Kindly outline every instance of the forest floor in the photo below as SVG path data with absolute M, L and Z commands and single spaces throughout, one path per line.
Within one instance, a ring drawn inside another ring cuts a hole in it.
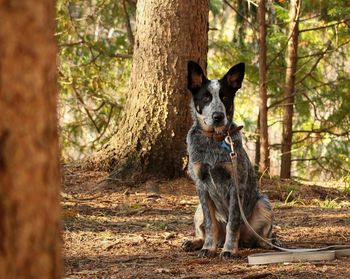
M 64 221 L 63 228 L 65 278 L 240 278 L 350 278 L 350 262 L 348 257 L 326 262 L 276 264 L 256 266 L 247 265 L 247 255 L 266 251 L 258 249 L 241 249 L 237 258 L 231 260 L 199 258 L 195 252 L 187 253 L 181 249 L 182 241 L 194 237 L 193 216 L 198 200 L 193 183 L 187 178 L 163 182 L 149 182 L 136 188 L 118 187 L 112 190 L 98 187 L 98 182 L 106 178 L 107 173 L 82 171 L 78 166 L 62 166 L 63 181 L 62 200 Z M 302 184 L 293 180 L 281 182 L 273 179 L 264 179 L 260 184 L 261 191 L 267 194 L 274 204 L 275 218 L 274 231 L 285 247 L 315 247 L 333 244 L 350 244 L 350 191 L 336 187 L 324 187 L 311 184 Z

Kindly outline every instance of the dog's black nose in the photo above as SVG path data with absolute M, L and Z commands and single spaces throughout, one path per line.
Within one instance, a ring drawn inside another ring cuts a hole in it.
M 220 112 L 214 112 L 212 116 L 213 119 L 215 123 L 219 123 L 223 120 L 225 116 L 224 113 Z

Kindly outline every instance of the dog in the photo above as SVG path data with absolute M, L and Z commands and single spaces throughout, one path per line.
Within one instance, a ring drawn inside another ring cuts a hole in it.
M 211 80 L 207 79 L 202 69 L 196 62 L 190 61 L 188 65 L 188 89 L 192 92 L 191 108 L 193 119 L 193 124 L 187 135 L 187 148 L 189 156 L 188 171 L 195 183 L 200 203 L 197 208 L 194 217 L 196 237 L 192 240 L 186 240 L 182 246 L 185 251 L 194 251 L 199 250 L 199 257 L 215 257 L 218 247 L 222 247 L 221 258 L 231 258 L 238 255 L 238 247 L 260 247 L 267 248 L 268 244 L 261 240 L 256 238 L 251 231 L 242 221 L 234 184 L 232 178 L 234 174 L 230 156 L 231 149 L 224 139 L 228 133 L 232 137 L 237 158 L 237 179 L 244 212 L 250 224 L 261 237 L 266 240 L 271 239 L 273 216 L 272 205 L 266 196 L 259 192 L 253 167 L 243 147 L 239 128 L 233 121 L 235 93 L 241 88 L 245 72 L 245 63 L 240 63 L 230 68 L 228 72 L 219 80 L 215 79 Z

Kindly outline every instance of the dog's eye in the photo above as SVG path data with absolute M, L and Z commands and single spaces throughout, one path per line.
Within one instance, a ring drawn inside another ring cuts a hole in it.
M 202 101 L 206 103 L 210 101 L 210 97 L 208 96 L 204 96 L 202 99 Z

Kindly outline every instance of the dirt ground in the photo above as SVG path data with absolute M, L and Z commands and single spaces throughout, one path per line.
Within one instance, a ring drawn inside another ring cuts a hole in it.
M 107 175 L 103 173 L 82 171 L 78 166 L 64 166 L 62 170 L 64 188 L 62 192 L 62 201 L 64 221 L 63 228 L 65 278 L 75 279 L 82 278 L 255 278 L 350 278 L 350 258 L 342 258 L 327 262 L 277 264 L 256 266 L 247 265 L 247 256 L 254 253 L 267 252 L 259 249 L 241 249 L 237 258 L 230 260 L 223 260 L 218 257 L 210 259 L 198 258 L 196 253 L 187 253 L 180 249 L 183 240 L 194 237 L 193 214 L 198 201 L 193 183 L 186 178 L 164 182 L 151 181 L 137 188 L 119 187 L 112 190 L 95 186 Z M 273 202 L 275 210 L 275 225 L 274 230 L 285 247 L 314 247 L 332 244 L 350 244 L 350 210 L 349 193 L 340 189 L 301 184 L 294 181 L 264 180 L 260 184 L 260 189 L 269 196 Z

